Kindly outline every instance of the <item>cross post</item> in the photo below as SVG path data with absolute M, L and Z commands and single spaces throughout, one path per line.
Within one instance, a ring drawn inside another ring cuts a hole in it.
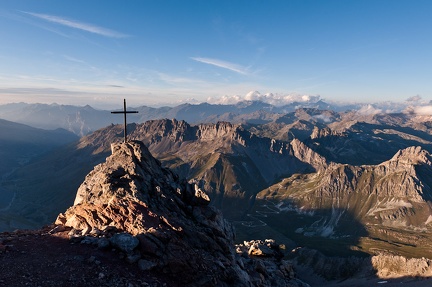
M 115 114 L 124 114 L 124 143 L 128 142 L 127 141 L 127 127 L 126 114 L 129 113 L 138 113 L 138 111 L 127 111 L 126 106 L 126 101 L 124 98 L 124 106 L 123 111 L 113 111 L 110 113 Z

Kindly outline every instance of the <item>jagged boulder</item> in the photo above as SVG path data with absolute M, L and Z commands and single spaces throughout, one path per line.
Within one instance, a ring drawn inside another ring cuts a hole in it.
M 110 238 L 110 243 L 114 246 L 123 251 L 126 253 L 131 253 L 139 244 L 139 240 L 135 237 L 128 233 L 118 233 L 116 234 Z
M 241 245 L 237 245 L 237 252 L 240 253 L 246 253 L 250 256 L 271 257 L 278 257 L 282 258 L 283 254 L 280 252 L 279 247 L 273 239 L 266 239 L 265 241 L 259 240 L 243 241 L 245 242 Z
M 209 205 L 209 199 L 205 192 L 195 185 L 179 179 L 177 175 L 162 166 L 160 162 L 153 157 L 141 141 L 130 142 L 112 145 L 112 155 L 90 172 L 78 190 L 74 205 L 56 219 L 56 224 L 71 229 L 71 237 L 90 236 L 108 239 L 109 244 L 125 253 L 125 257 L 128 262 L 137 262 L 141 270 L 160 272 L 184 285 L 193 286 L 300 286 L 301 282 L 294 279 L 286 262 L 280 263 L 280 258 L 273 257 L 265 262 L 257 263 L 251 259 L 246 264 L 239 259 L 240 255 L 236 253 L 234 246 L 234 229 L 222 216 L 221 212 Z M 261 275 L 257 279 L 254 272 L 258 269 Z M 271 272 L 274 268 L 281 271 L 277 273 Z M 93 242 L 99 246 L 101 239 Z M 107 240 L 103 240 L 106 249 Z

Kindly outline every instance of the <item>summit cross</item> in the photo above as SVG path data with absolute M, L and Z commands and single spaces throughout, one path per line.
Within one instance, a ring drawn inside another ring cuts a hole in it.
M 127 127 L 126 114 L 129 113 L 138 113 L 138 111 L 127 111 L 126 106 L 126 101 L 124 98 L 124 106 L 123 111 L 113 111 L 110 113 L 115 114 L 124 114 L 124 143 L 128 142 L 127 141 Z

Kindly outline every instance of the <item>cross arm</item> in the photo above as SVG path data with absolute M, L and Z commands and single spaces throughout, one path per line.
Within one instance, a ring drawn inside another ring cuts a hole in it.
M 113 114 L 117 114 L 132 113 L 138 113 L 138 111 L 114 111 L 110 112 Z

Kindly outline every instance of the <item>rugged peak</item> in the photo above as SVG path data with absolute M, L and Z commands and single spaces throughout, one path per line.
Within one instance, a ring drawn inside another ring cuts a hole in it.
M 314 151 L 306 145 L 301 141 L 295 138 L 290 143 L 290 153 L 301 161 L 310 164 L 316 170 L 322 170 L 328 167 L 329 165 L 326 159 Z
M 184 121 L 179 121 L 175 119 L 161 119 L 159 120 L 151 120 L 137 126 L 133 132 L 131 136 L 135 138 L 139 138 L 143 135 L 146 135 L 150 144 L 161 141 L 163 138 L 167 138 L 173 142 L 181 142 L 195 139 L 194 129 L 190 125 Z
M 397 161 L 400 163 L 413 165 L 420 164 L 426 164 L 431 165 L 432 158 L 430 153 L 419 146 L 413 146 L 402 150 L 400 150 L 389 160 L 392 161 Z
M 230 136 L 235 133 L 238 129 L 240 125 L 235 125 L 231 123 L 227 122 L 219 122 L 215 124 L 203 124 L 199 125 L 199 129 L 198 133 L 200 138 L 203 140 L 209 139 L 212 140 L 216 138 L 220 138 L 228 136 Z
M 202 124 L 195 126 L 191 126 L 184 121 L 163 119 L 161 120 L 154 120 L 138 125 L 131 135 L 132 138 L 142 138 L 142 135 L 145 135 L 145 141 L 151 144 L 156 143 L 162 143 L 163 146 L 172 145 L 175 143 L 181 143 L 185 141 L 190 141 L 197 140 L 202 141 L 227 140 L 240 140 L 239 133 L 245 130 L 239 125 L 235 125 L 228 122 L 220 122 L 216 123 Z
M 161 167 L 161 163 L 153 157 L 143 143 L 139 141 L 130 141 L 126 143 L 117 143 L 111 145 L 112 155 L 106 159 L 106 162 L 95 167 L 93 171 L 88 174 L 85 180 L 81 185 L 78 190 L 74 204 L 75 205 L 82 203 L 107 204 L 113 197 L 123 198 L 128 197 L 134 197 L 142 200 L 145 193 L 152 188 L 151 183 L 153 181 L 162 185 L 177 180 L 176 175 L 168 170 Z
M 245 258 L 241 250 L 236 252 L 234 244 L 234 230 L 217 209 L 208 205 L 209 201 L 208 195 L 196 185 L 179 179 L 177 175 L 162 166 L 151 154 L 142 142 L 132 141 L 112 145 L 112 155 L 107 158 L 105 162 L 98 165 L 88 175 L 78 191 L 74 206 L 70 207 L 65 213 L 58 216 L 56 223 L 60 228 L 70 228 L 70 237 L 80 238 L 86 242 L 95 242 L 100 247 L 111 246 L 123 252 L 128 262 L 137 262 L 141 270 L 160 274 L 178 282 L 179 286 L 270 286 L 271 282 L 278 282 L 277 286 L 293 286 L 298 283 L 293 277 L 288 262 L 283 262 L 276 258 L 265 263 L 259 263 L 253 259 Z M 270 266 L 268 270 L 260 267 L 257 272 L 258 266 Z M 263 276 L 257 276 L 259 271 Z M 268 281 L 261 278 L 270 278 Z
M 330 128 L 326 127 L 326 128 L 321 129 L 316 126 L 315 126 L 310 137 L 312 138 L 310 139 L 316 139 L 320 138 L 325 137 L 331 134 L 331 132 Z
M 332 130 L 331 128 L 327 127 L 325 127 L 321 129 L 319 127 L 315 126 L 310 136 L 310 137 L 312 140 L 316 139 L 320 139 L 325 137 L 334 136 L 346 136 L 343 129 L 342 131 L 336 130 Z

